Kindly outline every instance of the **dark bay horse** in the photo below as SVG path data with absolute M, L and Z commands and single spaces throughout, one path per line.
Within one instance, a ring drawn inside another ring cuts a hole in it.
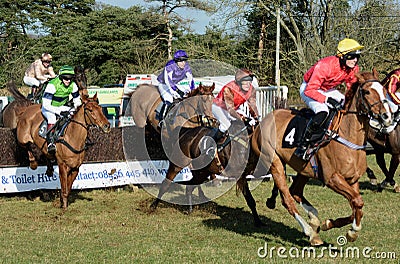
M 34 98 L 31 100 L 25 97 L 17 88 L 14 81 L 10 81 L 7 85 L 8 90 L 14 98 L 15 100 L 11 102 L 5 107 L 1 113 L 1 117 L 3 125 L 3 127 L 12 128 L 16 128 L 17 124 L 18 118 L 26 109 L 28 106 L 33 104 L 39 100 L 38 96 L 41 95 L 40 90 L 36 93 Z M 84 69 L 80 66 L 77 66 L 74 68 L 75 74 L 74 82 L 77 84 L 81 97 L 88 97 L 87 84 L 87 80 Z M 42 89 L 43 85 L 39 88 Z
M 68 205 L 68 198 L 74 181 L 79 171 L 79 168 L 83 161 L 85 153 L 86 141 L 89 126 L 95 126 L 99 127 L 107 134 L 110 130 L 110 125 L 107 118 L 104 115 L 101 107 L 98 103 L 97 94 L 92 98 L 82 98 L 82 104 L 72 118 L 68 119 L 68 124 L 64 131 L 63 135 L 56 143 L 56 151 L 55 158 L 58 164 L 61 187 L 61 193 L 60 198 L 62 210 L 66 210 Z M 53 172 L 51 161 L 54 157 L 49 155 L 47 151 L 47 144 L 45 138 L 39 136 L 39 127 L 44 118 L 41 112 L 41 105 L 35 104 L 27 107 L 26 111 L 20 116 L 17 126 L 17 140 L 20 145 L 27 149 L 29 157 L 30 165 L 30 169 L 36 169 L 38 165 L 37 161 L 39 157 L 32 153 L 37 153 L 37 148 L 45 155 L 47 159 L 48 168 L 46 174 L 51 176 Z
M 149 84 L 140 84 L 131 95 L 130 104 L 130 108 L 132 116 L 137 127 L 142 128 L 149 124 L 160 134 L 159 120 L 156 117 L 156 110 L 158 106 L 162 101 L 157 86 Z M 186 116 L 192 117 L 197 116 L 200 108 L 203 116 L 212 117 L 211 105 L 210 96 L 213 96 L 213 91 L 215 87 L 215 83 L 211 86 L 206 86 L 201 84 L 189 93 L 184 101 L 192 97 L 204 95 L 203 100 L 194 100 L 189 103 L 178 105 L 183 109 L 180 109 L 179 113 L 175 112 L 175 116 L 181 113 L 186 112 Z M 187 127 L 195 127 L 201 125 L 200 123 L 194 120 L 193 122 L 185 122 L 188 121 L 184 116 L 180 116 L 179 119 L 184 117 L 184 120 L 174 120 L 178 123 Z M 205 104 L 210 104 L 210 106 L 206 108 Z M 204 102 L 208 98 L 209 102 Z M 193 106 L 189 107 L 190 103 Z
M 229 132 L 230 136 L 217 152 L 217 145 L 211 137 L 215 133 L 215 129 L 210 127 L 182 128 L 172 132 L 173 135 L 167 138 L 172 141 L 166 151 L 169 161 L 169 165 L 166 177 L 161 184 L 157 197 L 150 206 L 150 210 L 155 210 L 162 198 L 164 194 L 168 191 L 177 175 L 184 167 L 189 166 L 193 176 L 191 180 L 181 183 L 186 185 L 186 197 L 190 212 L 192 209 L 192 193 L 194 189 L 203 183 L 208 181 L 210 175 L 217 174 L 232 177 L 239 179 L 246 166 L 249 150 L 249 138 L 253 130 L 252 126 L 246 126 L 241 120 L 232 122 Z M 246 184 L 242 191 L 247 201 L 247 193 L 251 193 Z M 211 200 L 202 195 L 202 203 Z M 260 223 L 256 210 L 254 216 L 257 223 Z
M 333 140 L 328 144 L 322 145 L 310 162 L 306 162 L 293 155 L 295 148 L 284 148 L 282 143 L 289 138 L 283 136 L 289 123 L 295 116 L 294 112 L 284 109 L 275 110 L 264 118 L 253 134 L 251 143 L 252 149 L 265 167 L 269 168 L 274 180 L 274 184 L 279 191 L 284 206 L 300 225 L 305 235 L 309 237 L 311 245 L 323 245 L 318 233 L 320 228 L 324 230 L 339 228 L 352 223 L 351 228 L 347 233 L 347 239 L 355 242 L 361 229 L 362 209 L 364 204 L 359 189 L 359 179 L 365 172 L 367 167 L 366 160 L 366 153 L 363 149 L 366 143 L 369 126 L 369 118 L 373 116 L 381 121 L 386 127 L 392 123 L 392 115 L 385 97 L 384 89 L 378 80 L 378 74 L 374 69 L 373 73 L 365 72 L 356 75 L 359 80 L 347 91 L 344 110 L 334 117 L 333 124 L 337 125 L 331 131 Z M 304 198 L 303 191 L 309 178 L 319 179 L 329 188 L 345 197 L 349 201 L 353 213 L 347 217 L 339 218 L 335 220 L 325 220 L 321 226 L 317 210 Z M 286 163 L 298 173 L 289 189 L 286 181 L 285 168 Z M 297 209 L 295 202 L 299 203 L 307 213 L 310 221 L 309 223 L 304 220 Z

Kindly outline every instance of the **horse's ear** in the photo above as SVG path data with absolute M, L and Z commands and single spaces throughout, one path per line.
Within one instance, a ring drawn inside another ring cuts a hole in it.
M 97 99 L 97 91 L 93 97 L 93 100 L 95 101 L 99 101 Z
M 215 88 L 215 84 L 214 81 L 211 87 L 210 91 L 213 92 Z
M 364 83 L 365 81 L 364 76 L 363 78 L 362 74 L 358 73 L 355 73 L 355 77 L 357 78 L 360 83 Z
M 372 71 L 373 75 L 375 78 L 375 79 L 379 80 L 379 74 L 377 70 L 375 69 L 377 68 L 373 68 Z

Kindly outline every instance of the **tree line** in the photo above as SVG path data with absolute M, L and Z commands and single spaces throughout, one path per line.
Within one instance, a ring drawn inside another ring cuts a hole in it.
M 400 16 L 398 0 L 363 0 L 359 1 L 331 0 L 318 1 L 314 0 L 272 0 L 268 1 L 256 0 L 220 0 L 212 1 L 190 0 L 146 0 L 153 3 L 152 7 L 132 6 L 127 9 L 98 3 L 94 0 L 67 0 L 53 1 L 31 0 L 2 0 L 0 4 L 0 56 L 0 87 L 4 88 L 7 81 L 14 78 L 21 86 L 25 69 L 44 52 L 53 54 L 53 65 L 56 71 L 64 64 L 84 66 L 87 70 L 89 84 L 101 86 L 105 84 L 122 82 L 128 73 L 154 73 L 162 68 L 175 50 L 184 48 L 192 59 L 215 60 L 237 68 L 244 67 L 251 69 L 257 76 L 262 85 L 275 85 L 277 35 L 278 25 L 280 30 L 279 51 L 280 85 L 288 85 L 291 96 L 298 97 L 298 89 L 305 71 L 320 58 L 335 54 L 337 43 L 346 37 L 355 39 L 365 46 L 360 64 L 362 70 L 370 70 L 374 67 L 383 75 L 395 68 L 399 67 L 400 58 L 399 49 L 399 37 Z M 190 31 L 190 21 L 184 19 L 175 13 L 178 8 L 188 8 L 206 11 L 219 17 L 218 23 L 207 26 L 205 34 L 200 34 Z

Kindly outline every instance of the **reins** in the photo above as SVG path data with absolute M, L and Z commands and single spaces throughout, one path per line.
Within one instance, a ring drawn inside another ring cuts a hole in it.
M 56 141 L 64 145 L 71 151 L 76 154 L 79 154 L 88 149 L 89 146 L 93 145 L 93 142 L 87 137 L 86 136 L 85 141 L 86 141 L 83 147 L 84 148 L 79 149 L 79 150 L 70 145 L 67 141 L 63 140 L 65 139 L 63 138 Z M 74 119 L 69 118 L 69 122 L 71 123 L 75 123 L 81 126 L 87 131 L 88 131 L 88 127 L 91 125 L 87 125 L 88 123 L 86 119 L 87 118 L 89 118 L 90 122 L 93 123 L 93 121 L 91 117 L 87 114 L 85 106 L 83 106 L 84 108 L 84 117 L 86 125 L 81 122 L 77 121 Z

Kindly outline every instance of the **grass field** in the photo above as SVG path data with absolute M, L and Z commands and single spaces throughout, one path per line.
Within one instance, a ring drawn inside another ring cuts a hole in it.
M 309 244 L 297 223 L 278 202 L 276 209 L 270 210 L 264 204 L 272 189 L 272 182 L 251 182 L 261 219 L 268 225 L 264 228 L 254 228 L 251 214 L 241 194 L 237 197 L 234 189 L 210 203 L 198 205 L 192 214 L 188 215 L 185 207 L 161 203 L 156 212 L 149 214 L 148 207 L 154 198 L 143 189 L 133 188 L 109 189 L 76 192 L 68 210 L 63 215 L 53 201 L 43 201 L 32 194 L 28 196 L 4 196 L 0 198 L 0 244 L 0 263 L 289 263 L 309 263 L 314 260 L 325 263 L 399 263 L 400 255 L 399 216 L 400 202 L 400 194 L 387 190 L 377 193 L 374 187 L 369 184 L 367 177 L 363 176 L 361 180 L 362 195 L 365 202 L 362 232 L 356 242 L 338 246 L 337 239 L 346 233 L 350 226 L 321 233 L 321 238 L 327 243 L 326 247 L 337 247 L 337 251 L 329 251 L 316 248 L 316 257 L 306 255 L 301 258 L 301 252 L 307 252 Z M 346 216 L 350 214 L 351 210 L 346 200 L 323 186 L 318 181 L 312 181 L 305 189 L 306 196 L 318 209 L 321 220 Z M 361 257 L 345 256 L 348 250 L 358 249 Z M 370 165 L 379 174 L 375 163 L 371 161 Z M 379 181 L 383 179 L 382 175 L 378 175 Z M 371 257 L 363 256 L 363 252 Z M 299 257 L 293 257 L 297 252 Z

